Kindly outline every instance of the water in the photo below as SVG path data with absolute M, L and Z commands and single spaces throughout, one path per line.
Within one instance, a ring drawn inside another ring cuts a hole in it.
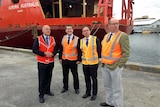
M 136 34 L 129 35 L 129 36 L 131 51 L 129 59 L 129 62 L 132 62 L 144 64 L 156 65 L 160 65 L 160 35 L 158 34 L 144 34 L 146 35 L 139 33 L 134 33 Z

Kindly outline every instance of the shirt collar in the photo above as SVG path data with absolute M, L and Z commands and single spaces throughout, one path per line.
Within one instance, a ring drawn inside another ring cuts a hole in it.
M 45 40 L 47 37 L 50 37 L 43 34 Z
M 88 38 L 86 36 L 85 39 L 86 39 L 90 40 L 88 39 L 92 36 L 90 34 Z
M 109 32 L 109 35 L 113 34 L 112 35 L 112 36 L 116 33 Z
M 69 36 L 71 41 L 74 35 L 73 34 L 70 36 L 67 35 L 67 39 Z

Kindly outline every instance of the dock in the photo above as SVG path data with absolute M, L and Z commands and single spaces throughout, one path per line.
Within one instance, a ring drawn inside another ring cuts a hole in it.
M 52 81 L 51 86 L 51 90 L 55 95 L 51 97 L 46 95 L 44 96 L 45 100 L 44 104 L 39 103 L 38 94 L 38 73 L 37 66 L 36 57 L 31 50 L 11 48 L 6 49 L 0 47 L 0 107 L 100 107 L 100 103 L 105 101 L 105 90 L 103 85 L 101 69 L 101 64 L 99 64 L 98 73 L 98 90 L 97 99 L 94 101 L 90 101 L 90 98 L 82 99 L 82 96 L 85 92 L 85 84 L 84 77 L 81 64 L 78 65 L 78 69 L 80 85 L 80 92 L 78 95 L 74 93 L 73 84 L 73 78 L 70 72 L 69 79 L 69 90 L 65 93 L 62 94 L 61 91 L 63 85 L 62 82 L 62 69 L 61 65 L 58 60 L 58 56 L 55 57 L 55 66 L 53 70 Z M 160 107 L 159 101 L 160 97 L 160 71 L 159 67 L 155 67 L 149 66 L 141 66 L 135 65 L 129 62 L 128 62 L 125 67 L 122 74 L 123 81 L 124 95 L 124 107 Z M 146 72 L 141 68 L 146 68 Z

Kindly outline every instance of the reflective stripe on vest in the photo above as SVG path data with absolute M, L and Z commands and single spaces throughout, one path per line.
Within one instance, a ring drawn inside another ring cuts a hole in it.
M 39 36 L 38 35 L 39 49 L 40 51 L 45 52 L 47 51 L 53 53 L 55 44 L 56 44 L 54 38 L 50 36 L 50 43 L 51 44 L 47 45 L 42 36 L 43 35 Z M 37 61 L 42 63 L 47 64 L 53 62 L 54 62 L 54 57 L 49 58 L 45 56 L 43 56 L 37 55 Z
M 110 43 L 107 43 L 106 40 L 108 36 L 108 35 L 105 36 L 102 42 L 102 56 L 101 54 L 102 58 L 101 59 L 103 63 L 108 64 L 112 64 L 117 61 L 119 60 L 119 57 L 120 59 L 122 55 L 120 54 L 122 53 L 121 50 L 119 43 L 120 38 L 122 34 L 122 32 L 118 31 L 120 32 L 117 32 L 114 36 L 116 37 L 113 37 Z M 108 53 L 104 53 L 105 49 L 109 49 L 110 51 Z M 115 53 L 115 48 L 116 48 L 116 52 Z M 119 46 L 117 47 L 115 46 Z
M 78 37 L 74 35 L 74 39 L 69 43 L 71 44 L 68 44 L 68 40 L 67 35 L 65 35 L 62 40 L 63 51 L 62 55 L 62 59 L 75 60 L 79 59 L 78 58 L 78 54 L 77 47 L 79 37 L 78 39 Z
M 89 43 L 87 47 L 86 44 L 86 38 L 81 39 L 81 47 L 80 45 L 82 52 L 82 64 L 91 65 L 99 63 L 98 62 L 98 57 L 97 48 L 96 41 L 96 37 L 92 36 L 91 36 L 89 40 Z M 91 55 L 90 53 L 91 51 Z

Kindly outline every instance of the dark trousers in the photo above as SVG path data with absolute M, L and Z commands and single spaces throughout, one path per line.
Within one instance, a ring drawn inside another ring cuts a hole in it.
M 79 80 L 78 76 L 77 67 L 76 61 L 62 60 L 63 75 L 63 86 L 64 84 L 63 88 L 66 89 L 68 89 L 69 73 L 69 68 L 71 70 L 73 77 L 73 82 L 74 88 L 75 90 L 79 89 Z
M 39 97 L 43 97 L 45 93 L 49 93 L 50 91 L 51 82 L 52 76 L 52 72 L 54 65 L 54 61 L 53 63 L 45 64 L 38 62 L 38 72 L 39 86 Z
M 86 94 L 89 95 L 91 94 L 91 80 L 92 78 L 93 85 L 93 89 L 92 93 L 93 95 L 97 95 L 98 88 L 97 75 L 98 64 L 92 65 L 84 65 L 83 63 L 83 70 L 85 79 L 86 87 Z

